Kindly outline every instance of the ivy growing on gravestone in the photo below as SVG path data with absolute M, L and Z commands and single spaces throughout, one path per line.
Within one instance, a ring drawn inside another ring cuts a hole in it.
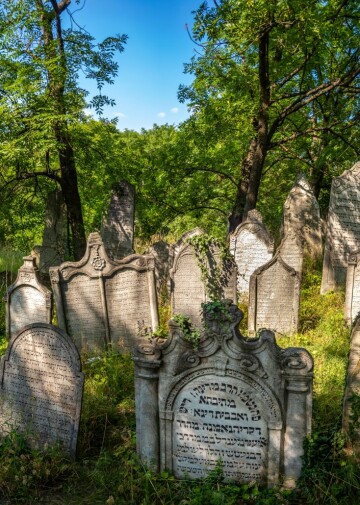
M 196 259 L 201 272 L 201 278 L 205 285 L 206 293 L 210 300 L 219 300 L 223 298 L 223 286 L 224 276 L 226 275 L 227 265 L 231 257 L 226 243 L 210 235 L 202 234 L 200 235 L 190 237 L 186 240 L 193 248 L 195 253 Z M 218 248 L 219 252 L 219 261 L 217 264 L 212 253 L 214 248 Z

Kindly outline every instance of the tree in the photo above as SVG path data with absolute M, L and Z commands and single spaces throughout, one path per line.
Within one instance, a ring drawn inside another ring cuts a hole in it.
M 296 158 L 311 167 L 310 173 L 318 195 L 322 186 L 327 164 L 320 150 L 343 146 L 351 149 L 353 158 L 360 153 L 357 146 L 360 90 L 359 82 L 360 66 L 359 50 L 360 10 L 356 0 L 220 0 L 214 2 L 211 8 L 205 1 L 196 13 L 192 37 L 199 51 L 185 67 L 186 72 L 195 74 L 193 85 L 180 87 L 179 98 L 188 102 L 197 121 L 219 131 L 223 140 L 236 137 L 242 145 L 241 157 L 234 168 L 237 186 L 230 217 L 230 229 L 234 229 L 257 203 L 264 168 L 269 169 L 277 163 Z
M 85 93 L 77 84 L 79 72 L 84 71 L 86 77 L 95 79 L 100 93 L 90 103 L 100 114 L 104 105 L 114 102 L 100 92 L 104 83 L 112 83 L 119 67 L 114 61 L 115 51 L 122 51 L 126 40 L 124 34 L 106 38 L 102 43 L 97 44 L 92 36 L 72 22 L 72 28 L 64 30 L 62 26 L 62 17 L 67 10 L 72 0 L 13 0 L 1 4 L 0 11 L 0 107 L 2 114 L 0 122 L 0 133 L 2 162 L 1 173 L 2 184 L 0 188 L 4 194 L 5 188 L 13 193 L 18 188 L 24 189 L 24 182 L 31 180 L 36 189 L 41 178 L 49 179 L 60 186 L 66 203 L 74 257 L 80 259 L 86 247 L 84 227 L 75 160 L 74 147 L 71 136 L 71 125 L 84 119 Z

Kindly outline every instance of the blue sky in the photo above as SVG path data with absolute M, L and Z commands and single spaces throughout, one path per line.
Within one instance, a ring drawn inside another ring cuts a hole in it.
M 119 64 L 119 71 L 114 85 L 107 87 L 104 92 L 116 100 L 116 106 L 105 110 L 105 116 L 109 118 L 119 116 L 118 128 L 122 130 L 126 128 L 140 131 L 141 128 L 150 129 L 155 124 L 177 124 L 186 119 L 189 115 L 186 105 L 178 102 L 177 91 L 180 84 L 187 84 L 191 82 L 192 77 L 183 73 L 183 64 L 190 61 L 196 47 L 191 41 L 185 28 L 186 22 L 191 28 L 193 21 L 193 12 L 200 4 L 202 0 L 86 0 L 84 7 L 79 11 L 74 1 L 69 8 L 78 24 L 83 27 L 99 41 L 110 35 L 127 34 L 128 39 L 124 52 L 116 57 Z M 88 79 L 79 83 L 91 92 L 95 92 L 96 88 Z

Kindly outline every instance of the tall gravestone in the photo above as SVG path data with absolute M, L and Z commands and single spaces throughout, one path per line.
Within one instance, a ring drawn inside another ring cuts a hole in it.
M 37 247 L 39 258 L 39 270 L 43 273 L 48 273 L 48 267 L 60 265 L 69 254 L 69 245 L 67 211 L 61 190 L 54 190 L 48 194 L 45 219 L 45 225 L 43 234 L 42 245 Z
M 355 418 L 356 419 L 351 420 L 355 413 L 353 410 L 351 399 L 353 395 L 360 395 L 360 318 L 357 318 L 354 326 L 352 330 L 351 337 L 348 368 L 347 371 L 345 391 L 344 397 L 342 425 L 344 431 L 350 436 L 350 427 L 351 421 L 355 422 L 355 427 L 359 420 Z M 360 454 L 360 429 L 357 427 L 352 435 L 351 442 L 356 453 Z
M 357 162 L 350 170 L 344 171 L 342 175 L 333 179 L 331 188 L 329 209 L 328 213 L 327 226 L 323 265 L 321 292 L 323 294 L 330 290 L 334 290 L 345 286 L 346 280 L 347 264 L 349 255 L 360 249 L 360 162 Z
M 279 245 L 278 252 L 283 261 L 297 272 L 302 273 L 304 250 L 303 242 L 301 239 L 301 237 L 292 231 L 288 231 L 288 232 Z
M 121 260 L 111 260 L 107 255 L 99 233 L 93 233 L 89 235 L 87 247 L 84 257 L 78 262 L 67 262 L 58 267 L 50 268 L 50 276 L 53 289 L 59 326 L 73 338 L 78 348 L 99 349 L 111 344 L 130 351 L 139 340 L 158 327 L 158 319 L 154 272 L 154 258 L 150 256 L 131 255 Z
M 289 193 L 284 205 L 283 212 L 283 236 L 286 237 L 289 233 L 293 233 L 298 236 L 302 243 L 306 254 L 315 257 L 321 257 L 322 253 L 322 236 L 320 212 L 319 206 L 311 187 L 304 174 L 300 172 L 297 177 L 295 183 Z
M 348 260 L 348 264 L 346 282 L 345 307 L 345 318 L 346 322 L 350 325 L 355 321 L 358 316 L 360 312 L 360 250 L 354 253 L 349 255 Z
M 158 297 L 158 299 L 164 295 L 164 291 L 167 295 L 167 290 L 169 277 L 170 257 L 170 248 L 169 244 L 162 240 L 151 245 L 145 253 L 154 257 L 155 263 L 155 272 L 156 286 Z
M 206 252 L 200 257 L 190 239 L 201 234 L 201 230 L 197 229 L 184 235 L 173 247 L 173 259 L 172 268 L 170 272 L 171 291 L 171 308 L 172 314 L 182 314 L 190 318 L 192 323 L 196 328 L 202 325 L 201 304 L 207 302 L 215 292 L 217 298 L 224 297 L 236 302 L 236 264 L 229 258 L 221 259 L 221 251 L 215 243 L 209 243 L 206 248 Z
M 134 223 L 135 201 L 135 190 L 133 185 L 126 181 L 122 181 L 113 187 L 110 203 L 108 210 L 104 212 L 101 229 L 101 234 L 108 256 L 112 259 L 120 259 L 134 253 Z
M 255 271 L 251 277 L 250 283 L 249 304 L 248 325 L 249 335 L 253 335 L 262 328 L 268 328 L 279 333 L 290 334 L 297 332 L 299 316 L 300 292 L 300 273 L 296 271 L 284 262 L 278 252 L 272 260 Z
M 182 333 L 181 328 L 170 320 L 170 337 L 165 341 L 156 340 L 139 347 L 135 359 L 135 387 L 137 451 L 141 459 L 155 471 L 170 470 L 178 479 L 203 478 L 221 464 L 225 480 L 243 483 L 256 482 L 270 486 L 278 484 L 283 477 L 285 486 L 293 487 L 301 472 L 304 439 L 310 431 L 311 417 L 313 360 L 310 354 L 303 348 L 279 349 L 272 331 L 262 330 L 258 340 L 248 342 L 239 334 L 237 327 L 243 315 L 237 307 L 225 302 L 225 310 L 205 312 L 206 330 L 196 351 Z
M 239 225 L 230 237 L 230 252 L 234 257 L 238 272 L 237 288 L 241 298 L 247 298 L 249 291 L 250 276 L 256 269 L 269 261 L 273 257 L 274 242 L 267 229 L 262 222 L 262 217 L 259 211 L 253 210 L 248 213 L 247 219 Z
M 80 416 L 84 376 L 81 371 L 81 364 L 78 352 L 74 344 L 68 335 L 58 328 L 44 323 L 35 323 L 24 328 L 16 335 L 11 338 L 7 351 L 1 362 L 0 415 L 0 437 L 15 429 L 26 436 L 32 448 L 42 448 L 46 444 L 60 443 L 64 451 L 71 455 L 75 455 Z
M 52 301 L 52 293 L 41 283 L 35 258 L 31 256 L 23 257 L 24 263 L 20 268 L 15 282 L 8 288 L 5 295 L 6 311 L 6 326 L 7 336 L 9 339 L 25 326 L 32 323 L 42 322 L 51 323 Z

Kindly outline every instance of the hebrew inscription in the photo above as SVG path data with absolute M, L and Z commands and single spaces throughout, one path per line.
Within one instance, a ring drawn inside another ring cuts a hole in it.
M 57 328 L 50 325 L 37 323 L 26 327 L 16 336 L 12 339 L 1 365 L 2 386 L 1 391 L 1 433 L 5 434 L 7 430 L 16 429 L 27 437 L 32 447 L 42 447 L 46 444 L 53 444 L 59 441 L 65 451 L 74 455 L 75 453 L 81 405 L 83 382 L 79 355 L 70 337 Z
M 254 480 L 263 481 L 266 475 L 266 469 L 268 438 L 267 425 L 261 414 L 262 407 L 254 394 L 245 383 L 225 377 L 215 377 L 208 377 L 206 382 L 202 379 L 197 379 L 183 389 L 177 397 L 174 408 L 173 448 L 174 454 L 173 470 L 176 478 L 184 478 L 188 475 L 202 478 L 215 468 L 220 458 L 222 462 L 224 477 L 229 480 L 247 482 Z

